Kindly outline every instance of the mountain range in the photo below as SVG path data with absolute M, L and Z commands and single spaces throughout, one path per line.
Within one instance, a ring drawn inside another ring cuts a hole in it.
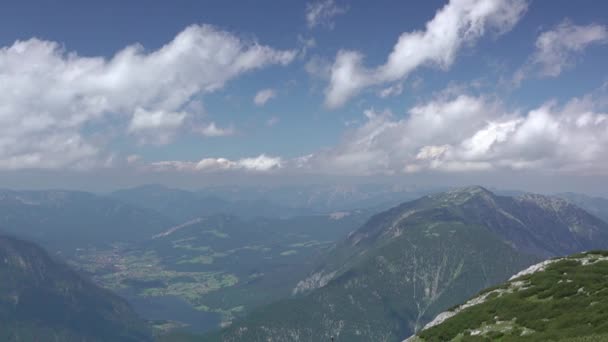
M 272 191 L 221 189 L 190 191 L 147 185 L 104 195 L 70 191 L 0 191 L 0 230 L 40 243 L 52 252 L 52 257 L 34 244 L 2 236 L 3 279 L 9 279 L 0 291 L 3 330 L 11 333 L 4 338 L 36 339 L 45 334 L 59 340 L 149 340 L 149 329 L 128 304 L 107 289 L 125 296 L 145 319 L 157 320 L 153 324 L 163 340 L 256 341 L 324 341 L 399 341 L 418 332 L 424 339 L 427 324 L 447 309 L 461 304 L 484 289 L 502 283 L 521 270 L 540 261 L 589 250 L 608 249 L 608 224 L 601 219 L 607 212 L 604 199 L 575 194 L 541 195 L 516 192 L 500 195 L 478 186 L 432 193 L 371 215 L 387 205 L 400 193 L 405 201 L 419 192 L 403 195 L 402 189 L 376 189 L 366 197 L 364 188 L 308 190 L 279 201 L 283 190 Z M 165 333 L 186 327 L 202 333 L 220 325 L 226 328 L 202 337 Z M 62 307 L 57 318 L 36 307 L 30 297 L 50 307 Z M 326 210 L 374 202 L 373 209 Z M 99 331 L 89 326 L 92 319 L 101 321 Z M 348 192 L 355 197 L 351 203 L 346 200 Z M 74 272 L 59 257 L 78 269 Z
M 338 341 L 397 341 L 414 333 L 442 311 L 469 298 L 482 289 L 504 281 L 521 269 L 549 257 L 565 255 L 586 250 L 608 247 L 608 224 L 567 201 L 559 198 L 530 194 L 513 197 L 496 195 L 481 187 L 468 187 L 420 198 L 376 215 L 335 248 L 312 273 L 294 288 L 294 297 L 262 308 L 218 334 L 209 336 L 209 340 L 235 341 L 290 340 L 313 341 L 329 340 L 333 337 Z
M 70 253 L 76 249 L 89 246 L 104 246 L 116 241 L 137 241 L 158 233 L 171 226 L 174 222 L 165 216 L 154 211 L 134 206 L 106 197 L 84 192 L 56 190 L 42 191 L 22 191 L 0 190 L 0 232 L 17 235 L 38 242 L 51 250 L 57 250 Z

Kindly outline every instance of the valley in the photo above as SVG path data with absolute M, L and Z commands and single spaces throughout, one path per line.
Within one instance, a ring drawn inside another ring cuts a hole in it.
M 119 1 L 26 1 L 4 1 L 0 10 L 0 342 L 608 342 L 608 0 L 485 0 Z
M 131 301 L 143 316 L 150 319 L 173 321 L 194 332 L 202 332 L 229 325 L 234 319 L 243 316 L 254 308 L 289 295 L 292 288 L 314 266 L 317 259 L 333 246 L 337 239 L 344 236 L 365 218 L 365 214 L 353 212 L 352 216 L 337 219 L 330 216 L 298 217 L 287 219 L 270 219 L 242 220 L 233 216 L 218 215 L 192 221 L 188 224 L 178 225 L 139 243 L 114 243 L 108 248 L 79 248 L 69 261 L 72 266 L 85 272 L 98 284 L 120 294 Z
M 135 312 L 147 321 L 158 339 L 178 341 L 199 340 L 223 342 L 266 339 L 279 340 L 323 340 L 334 336 L 338 341 L 397 340 L 419 331 L 440 312 L 459 303 L 485 288 L 501 283 L 522 269 L 547 258 L 591 249 L 608 248 L 608 224 L 568 201 L 557 197 L 518 193 L 513 196 L 499 195 L 479 186 L 459 188 L 423 196 L 387 209 L 343 209 L 321 214 L 294 215 L 292 210 L 266 217 L 224 212 L 234 205 L 224 198 L 222 209 L 202 211 L 206 215 L 196 215 L 209 201 L 209 197 L 155 186 L 122 191 L 132 204 L 117 198 L 68 193 L 7 193 L 2 200 L 20 215 L 3 219 L 26 236 L 33 236 L 61 259 L 100 286 L 126 299 Z M 77 227 L 85 220 L 81 207 L 98 221 L 98 226 L 150 212 L 146 220 L 154 224 L 139 231 L 122 225 L 106 232 L 103 239 L 78 232 Z M 49 223 L 74 232 L 81 243 L 67 242 L 37 234 Z M 119 229 L 133 230 L 124 239 Z M 177 213 L 175 209 L 181 203 L 190 203 Z M 146 202 L 151 190 L 156 194 Z

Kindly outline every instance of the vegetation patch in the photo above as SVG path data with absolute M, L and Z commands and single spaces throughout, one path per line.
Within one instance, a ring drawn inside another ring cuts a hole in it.
M 595 251 L 562 259 L 547 266 L 545 270 L 520 277 L 490 291 L 483 303 L 466 308 L 440 324 L 420 332 L 418 336 L 422 341 L 480 341 L 484 340 L 501 341 L 599 341 L 608 334 L 608 262 L 608 253 Z M 492 295 L 500 291 L 500 295 Z

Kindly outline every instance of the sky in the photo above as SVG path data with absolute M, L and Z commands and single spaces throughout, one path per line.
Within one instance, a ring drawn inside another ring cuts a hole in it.
M 331 182 L 398 182 L 439 185 L 482 183 L 486 185 L 531 190 L 577 191 L 608 195 L 608 5 L 605 1 L 452 0 L 448 1 L 356 1 L 328 0 L 306 1 L 117 1 L 89 2 L 73 1 L 7 1 L 0 13 L 0 186 L 15 188 L 69 188 L 102 190 L 153 182 L 183 187 L 198 187 L 217 184 L 277 184 Z

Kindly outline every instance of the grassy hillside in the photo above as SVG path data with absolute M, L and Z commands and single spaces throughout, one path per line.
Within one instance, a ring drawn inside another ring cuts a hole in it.
M 595 251 L 549 261 L 517 276 L 504 284 L 485 290 L 466 304 L 443 314 L 415 337 L 411 338 L 407 342 L 436 341 L 568 341 L 608 341 L 608 251 Z

